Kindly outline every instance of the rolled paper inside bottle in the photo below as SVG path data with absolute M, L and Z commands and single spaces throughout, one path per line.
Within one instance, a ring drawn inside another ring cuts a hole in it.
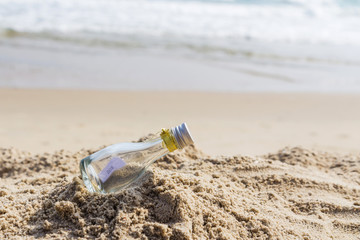
M 169 151 L 172 152 L 179 148 L 176 145 L 176 140 L 172 133 L 171 133 L 169 129 L 162 129 L 162 131 L 160 135 Z

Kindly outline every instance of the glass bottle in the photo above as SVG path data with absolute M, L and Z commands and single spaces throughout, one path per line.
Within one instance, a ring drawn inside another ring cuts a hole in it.
M 193 144 L 193 140 L 185 122 L 180 125 L 169 129 L 162 129 L 161 133 L 155 138 L 143 142 L 133 143 L 120 143 L 109 146 L 81 160 L 80 165 L 81 174 L 85 185 L 90 192 L 108 193 L 117 191 L 123 188 L 138 179 L 153 162 L 170 152 L 172 152 L 177 149 L 181 149 L 190 144 Z

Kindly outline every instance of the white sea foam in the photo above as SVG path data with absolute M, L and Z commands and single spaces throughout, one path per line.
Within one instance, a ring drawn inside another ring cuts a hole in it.
M 360 8 L 356 1 L 316 0 L 266 1 L 169 1 L 124 0 L 14 0 L 0 0 L 0 28 L 5 29 L 10 29 L 21 32 L 54 34 L 59 33 L 70 35 L 87 33 L 93 37 L 99 38 L 107 36 L 137 38 L 147 38 L 163 42 L 169 41 L 182 43 L 195 42 L 209 45 L 220 42 L 229 46 L 236 47 L 237 40 L 254 40 L 272 42 L 303 43 L 327 43 L 360 45 Z

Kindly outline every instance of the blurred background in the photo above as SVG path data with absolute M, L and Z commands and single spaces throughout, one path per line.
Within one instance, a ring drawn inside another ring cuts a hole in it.
M 299 145 L 320 150 L 359 153 L 360 129 L 360 1 L 355 0 L 95 0 L 0 0 L 0 147 L 13 147 L 34 152 L 51 151 L 63 148 L 73 151 L 123 141 L 135 140 L 151 132 L 156 132 L 162 127 L 168 127 L 187 122 L 199 147 L 209 154 L 264 154 L 288 146 Z

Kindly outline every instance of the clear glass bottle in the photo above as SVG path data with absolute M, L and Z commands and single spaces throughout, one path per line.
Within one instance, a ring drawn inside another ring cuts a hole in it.
M 144 142 L 132 143 L 120 143 L 109 146 L 81 160 L 80 165 L 81 174 L 85 185 L 90 192 L 108 193 L 117 191 L 123 188 L 138 179 L 152 163 L 164 155 L 177 149 L 181 149 L 190 144 L 193 144 L 193 140 L 187 127 L 186 122 L 176 127 L 169 129 L 162 129 L 162 132 L 156 138 L 148 140 Z

